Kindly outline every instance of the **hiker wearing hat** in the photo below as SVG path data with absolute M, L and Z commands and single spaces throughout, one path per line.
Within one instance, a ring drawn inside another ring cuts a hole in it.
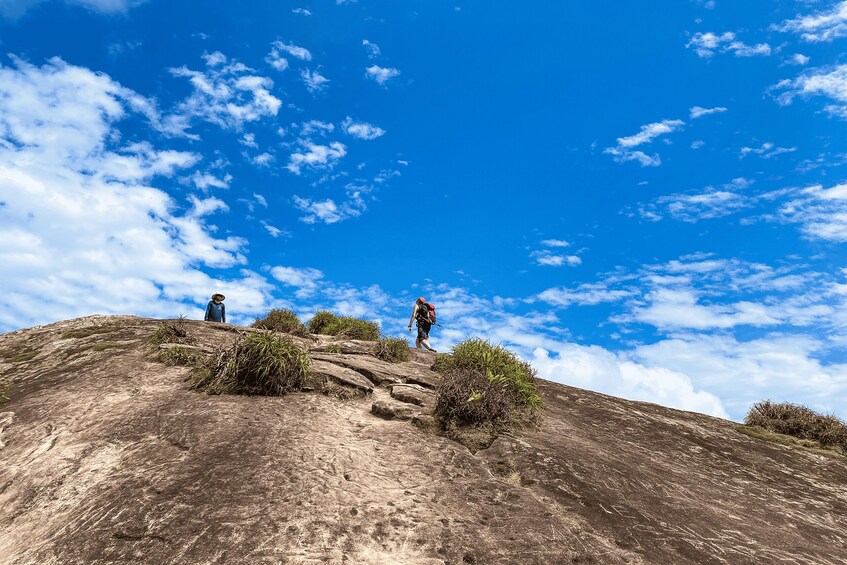
M 208 304 L 205 312 L 204 321 L 211 321 L 215 322 L 226 323 L 225 305 L 223 303 L 225 296 L 219 293 L 213 294 L 209 303 Z
M 422 344 L 428 350 L 432 352 L 437 352 L 432 348 L 428 342 L 430 329 L 435 320 L 433 319 L 434 309 L 423 297 L 419 297 L 415 303 L 408 327 L 409 334 L 411 333 L 413 320 L 416 321 L 417 329 L 416 348 L 420 349 Z

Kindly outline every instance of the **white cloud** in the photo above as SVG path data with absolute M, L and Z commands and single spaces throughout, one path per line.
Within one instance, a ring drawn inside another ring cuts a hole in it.
M 617 141 L 619 147 L 628 149 L 640 145 L 651 142 L 657 137 L 671 133 L 680 129 L 686 123 L 680 120 L 662 120 L 662 121 L 641 126 L 641 131 L 633 136 L 618 138 Z
M 702 148 L 705 144 L 706 143 L 702 140 L 696 140 L 691 143 L 690 148 L 696 150 Z
M 274 158 L 270 153 L 264 152 L 252 158 L 251 162 L 259 166 L 265 166 L 269 165 Z
M 373 140 L 387 133 L 382 128 L 363 122 L 356 123 L 349 116 L 342 122 L 342 127 L 346 133 L 360 139 L 367 140 Z
M 797 195 L 782 206 L 779 211 L 779 218 L 784 222 L 801 224 L 801 230 L 808 238 L 839 242 L 847 242 L 847 184 L 840 184 L 825 190 L 820 184 L 801 190 Z
M 191 197 L 184 210 L 165 192 L 147 184 L 159 177 L 170 177 L 198 162 L 193 154 L 156 150 L 149 142 L 121 146 L 116 124 L 134 109 L 131 100 L 139 97 L 104 75 L 54 59 L 40 68 L 17 60 L 17 68 L 0 66 L 0 200 L 0 261 L 4 266 L 4 292 L 0 299 L 0 327 L 13 328 L 97 312 L 172 317 L 180 313 L 198 314 L 213 288 L 226 288 L 236 295 L 233 311 L 244 313 L 259 312 L 267 303 L 271 288 L 263 278 L 245 269 L 231 278 L 214 278 L 199 268 L 244 266 L 246 241 L 236 236 L 215 237 L 211 217 L 226 212 L 228 206 L 220 199 Z
M 98 12 L 106 14 L 115 14 L 126 13 L 131 9 L 146 2 L 148 0 L 64 0 L 65 3 L 82 7 Z M 31 8 L 42 3 L 45 0 L 0 0 L 0 14 L 9 18 L 17 18 L 23 15 Z
M 831 68 L 816 68 L 808 71 L 793 80 L 784 80 L 775 85 L 771 90 L 785 90 L 776 98 L 780 104 L 790 104 L 798 96 L 806 97 L 818 95 L 827 97 L 837 102 L 824 108 L 833 115 L 847 119 L 847 63 Z
M 188 78 L 194 89 L 193 93 L 184 101 L 177 106 L 176 112 L 165 120 L 163 129 L 173 134 L 182 133 L 189 128 L 192 120 L 201 119 L 217 125 L 225 129 L 240 129 L 244 123 L 257 121 L 263 118 L 276 116 L 283 102 L 270 93 L 273 83 L 270 78 L 247 74 L 252 70 L 237 62 L 224 65 L 218 56 L 214 56 L 205 72 L 191 70 L 184 66 L 170 70 L 174 76 Z
M 367 49 L 368 53 L 368 57 L 372 59 L 377 57 L 380 55 L 381 51 L 378 45 L 366 39 L 362 40 L 362 45 Z
M 301 145 L 301 152 L 296 152 L 291 155 L 287 169 L 292 172 L 299 175 L 304 167 L 317 170 L 324 169 L 332 169 L 337 163 L 342 158 L 346 155 L 346 146 L 339 142 L 330 142 L 329 145 L 321 145 L 313 143 L 309 141 L 304 141 Z
M 233 177 L 229 174 L 225 175 L 223 179 L 217 177 L 207 172 L 202 173 L 199 171 L 195 171 L 190 178 L 191 182 L 199 189 L 204 191 L 211 187 L 214 188 L 227 189 Z
M 613 289 L 602 283 L 587 283 L 579 286 L 575 289 L 557 288 L 548 289 L 538 294 L 536 298 L 553 305 L 566 308 L 572 305 L 586 306 L 609 302 L 617 302 L 632 295 L 632 291 L 627 289 Z
M 565 265 L 572 266 L 579 266 L 582 262 L 580 257 L 573 255 L 558 255 L 553 253 L 549 250 L 543 250 L 534 251 L 529 255 L 534 259 L 537 264 L 544 266 L 553 266 L 557 267 Z
M 790 62 L 792 64 L 803 66 L 807 65 L 811 59 L 810 57 L 800 53 L 796 53 L 791 57 Z
M 272 225 L 265 221 L 260 222 L 266 230 L 272 237 L 277 238 L 283 236 L 291 236 L 286 230 L 280 229 Z
M 641 131 L 631 136 L 617 138 L 617 147 L 609 147 L 604 150 L 604 154 L 612 155 L 615 162 L 638 161 L 643 168 L 649 166 L 654 167 L 661 165 L 661 160 L 658 154 L 648 155 L 642 151 L 632 149 L 637 146 L 650 143 L 657 137 L 675 132 L 684 126 L 685 122 L 678 120 L 662 120 L 662 121 L 641 126 Z
M 327 87 L 330 80 L 325 77 L 316 71 L 314 71 L 307 69 L 301 70 L 301 78 L 309 91 L 313 93 L 320 91 Z
M 258 145 L 255 140 L 255 134 L 251 133 L 245 133 L 239 141 L 241 144 L 251 148 L 258 148 Z
M 765 159 L 769 159 L 779 155 L 796 151 L 797 147 L 786 148 L 784 147 L 777 147 L 771 142 L 766 142 L 757 148 L 749 147 L 745 146 L 740 149 L 740 157 L 743 158 L 750 154 L 758 155 Z
M 604 154 L 608 154 L 612 155 L 615 162 L 621 163 L 631 161 L 636 161 L 643 167 L 656 167 L 661 165 L 661 159 L 658 154 L 648 155 L 642 151 L 632 151 L 621 149 L 616 147 L 614 148 L 611 147 L 604 150 Z
M 838 38 L 847 37 L 847 1 L 843 1 L 832 7 L 830 11 L 807 16 L 799 16 L 792 20 L 787 20 L 781 25 L 775 27 L 780 31 L 798 33 L 805 41 L 816 42 L 831 41 Z
M 320 270 L 312 268 L 300 268 L 280 266 L 276 266 L 271 269 L 271 275 L 277 280 L 288 286 L 292 286 L 298 289 L 295 294 L 296 297 L 302 299 L 312 296 L 316 291 L 324 275 Z
M 355 193 L 347 201 L 340 204 L 331 199 L 326 199 L 321 201 L 317 201 L 294 195 L 293 199 L 295 206 L 306 214 L 299 219 L 305 223 L 310 224 L 321 222 L 327 224 L 331 224 L 343 221 L 352 218 L 360 216 L 366 208 L 364 202 L 361 198 L 360 194 Z
M 260 205 L 266 208 L 268 207 L 268 203 L 265 197 L 259 194 L 253 192 L 253 196 Z
M 306 48 L 292 44 L 288 44 L 281 41 L 272 42 L 273 50 L 280 53 L 285 53 L 303 61 L 311 61 L 312 57 L 311 52 Z
M 673 371 L 660 366 L 651 367 L 628 360 L 623 356 L 597 346 L 588 346 L 566 343 L 558 346 L 554 353 L 541 347 L 534 350 L 530 362 L 538 371 L 538 377 L 632 400 L 648 401 L 679 409 L 699 412 L 722 418 L 730 418 L 718 396 L 702 390 L 696 390 L 692 380 L 683 372 Z
M 294 8 L 293 10 L 292 8 L 292 13 L 305 16 L 311 16 L 312 12 L 306 9 L 302 8 Z
M 704 58 L 709 58 L 713 56 L 716 51 L 725 52 L 731 52 L 738 57 L 767 56 L 771 54 L 771 48 L 769 44 L 765 43 L 761 43 L 754 45 L 748 45 L 736 39 L 736 35 L 730 31 L 719 35 L 712 32 L 701 33 L 697 32 L 685 47 L 694 48 L 699 57 Z
M 374 80 L 381 85 L 385 84 L 389 80 L 399 75 L 400 71 L 395 68 L 387 68 L 376 65 L 372 65 L 366 69 L 366 76 Z
M 690 118 L 695 119 L 708 115 L 725 112 L 728 110 L 724 107 L 705 108 L 697 106 L 693 106 L 695 107 L 690 108 Z
M 569 247 L 570 243 L 566 241 L 562 240 L 554 239 L 548 239 L 540 242 L 542 246 L 543 245 L 549 247 L 562 248 Z

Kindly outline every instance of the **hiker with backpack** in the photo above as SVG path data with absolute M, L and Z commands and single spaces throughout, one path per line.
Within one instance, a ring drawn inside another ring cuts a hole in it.
M 208 321 L 226 323 L 225 305 L 223 303 L 225 296 L 219 293 L 212 294 L 212 296 L 210 301 L 207 306 L 204 318 L 204 321 Z
M 415 303 L 408 327 L 409 334 L 411 333 L 413 320 L 416 321 L 417 329 L 416 348 L 420 349 L 422 345 L 428 350 L 432 352 L 437 352 L 432 348 L 428 342 L 430 330 L 433 324 L 436 324 L 435 306 L 426 302 L 425 298 L 419 297 Z

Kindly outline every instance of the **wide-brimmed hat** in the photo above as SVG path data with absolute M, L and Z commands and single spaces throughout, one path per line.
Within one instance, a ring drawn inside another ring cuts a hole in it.
M 223 294 L 219 293 L 214 293 L 211 297 L 212 300 L 216 300 L 214 299 L 219 296 L 221 301 L 225 300 L 225 296 Z

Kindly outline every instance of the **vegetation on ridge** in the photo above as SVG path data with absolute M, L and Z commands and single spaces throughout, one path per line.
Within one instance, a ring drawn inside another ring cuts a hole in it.
M 149 341 L 153 345 L 157 346 L 166 343 L 189 344 L 194 344 L 197 340 L 187 331 L 186 319 L 183 315 L 177 319 L 172 321 L 164 321 L 159 323 Z
M 374 356 L 382 360 L 394 363 L 407 361 L 410 355 L 408 342 L 403 338 L 395 338 L 388 337 L 379 339 L 373 350 Z
M 273 309 L 267 313 L 264 318 L 257 318 L 250 327 L 291 334 L 300 337 L 309 337 L 309 329 L 303 324 L 299 318 L 293 311 L 286 309 Z
M 306 380 L 311 363 L 308 353 L 289 337 L 273 333 L 253 332 L 237 340 L 230 348 L 222 349 L 194 371 L 191 388 L 204 391 L 210 394 L 235 394 L 279 396 L 291 391 L 300 390 Z
M 327 311 L 318 311 L 310 321 L 308 327 L 309 331 L 314 334 L 318 334 L 336 336 L 348 339 L 353 339 L 369 341 L 377 341 L 380 337 L 380 330 L 377 323 L 363 319 L 347 316 L 337 316 L 331 312 Z
M 488 439 L 477 438 L 470 440 L 481 447 L 493 440 L 498 432 L 520 422 L 532 421 L 540 410 L 542 403 L 535 382 L 535 370 L 503 347 L 478 338 L 472 338 L 457 344 L 450 354 L 437 356 L 434 368 L 443 375 L 436 391 L 436 402 L 434 412 L 443 431 L 465 443 L 462 428 L 479 428 Z
M 847 456 L 847 425 L 835 416 L 819 414 L 805 406 L 789 403 L 775 403 L 768 400 L 764 400 L 753 405 L 745 418 L 744 423 L 748 426 L 755 426 L 779 434 L 783 434 L 805 440 L 813 441 L 825 448 L 835 448 Z

